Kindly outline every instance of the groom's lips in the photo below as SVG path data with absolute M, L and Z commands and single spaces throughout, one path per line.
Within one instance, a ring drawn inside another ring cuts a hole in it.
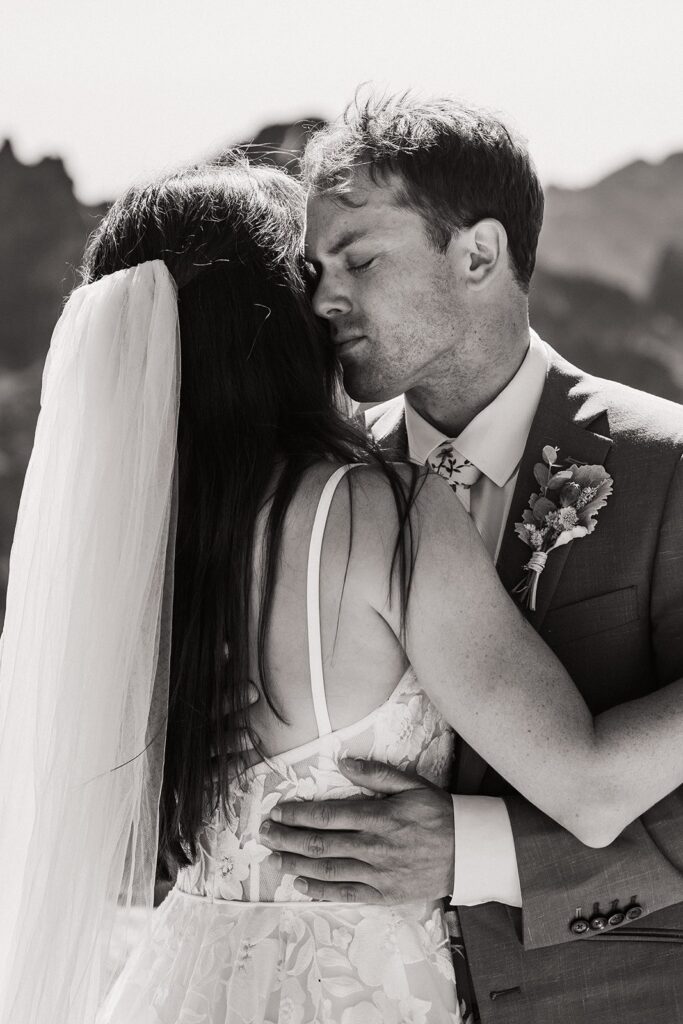
M 349 352 L 358 343 L 365 339 L 366 335 L 358 335 L 345 338 L 336 338 L 334 342 L 339 356 Z

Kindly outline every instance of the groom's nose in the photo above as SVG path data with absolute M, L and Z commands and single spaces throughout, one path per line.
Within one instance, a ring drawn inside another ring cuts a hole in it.
M 350 299 L 341 286 L 339 280 L 329 274 L 323 274 L 318 283 L 312 301 L 314 312 L 321 318 L 332 320 L 339 316 L 348 314 L 351 310 L 352 306 Z

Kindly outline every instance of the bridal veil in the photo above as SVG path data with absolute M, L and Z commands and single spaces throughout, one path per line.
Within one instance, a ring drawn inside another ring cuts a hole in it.
M 102 995 L 117 972 L 133 927 L 148 922 L 153 898 L 168 693 L 177 499 L 176 440 L 180 391 L 180 347 L 175 283 L 163 261 L 151 261 L 80 287 L 71 295 L 55 329 L 43 373 L 40 412 L 20 504 L 12 549 L 0 669 L 0 1023 L 10 1024 L 93 1024 Z

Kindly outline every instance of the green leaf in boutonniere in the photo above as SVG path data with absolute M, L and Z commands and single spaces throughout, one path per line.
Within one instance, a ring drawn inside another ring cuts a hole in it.
M 524 510 L 521 522 L 515 524 L 515 533 L 533 552 L 525 567 L 525 575 L 513 590 L 524 604 L 534 612 L 539 578 L 545 567 L 550 552 L 576 539 L 591 534 L 596 528 L 598 511 L 605 506 L 613 490 L 613 479 L 601 465 L 575 465 L 561 470 L 557 464 L 559 449 L 546 445 L 542 452 L 543 462 L 535 464 L 534 475 L 541 492 L 530 496 L 528 509 Z

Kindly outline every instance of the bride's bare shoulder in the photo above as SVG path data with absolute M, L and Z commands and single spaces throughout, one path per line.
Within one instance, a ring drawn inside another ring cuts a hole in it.
M 371 464 L 354 465 L 339 482 L 331 502 L 324 531 L 322 576 L 328 583 L 343 578 L 345 593 L 375 608 L 385 608 L 387 599 L 387 581 L 392 579 L 401 519 L 408 503 L 410 507 L 410 524 L 407 533 L 415 567 L 422 576 L 442 575 L 456 558 L 455 552 L 472 546 L 466 535 L 473 529 L 467 514 L 450 488 L 441 478 L 419 466 L 394 462 L 388 472 L 380 466 Z M 319 460 L 305 471 L 286 515 L 285 541 L 288 553 L 307 551 L 316 509 L 326 484 L 342 464 Z M 462 572 L 464 567 L 461 558 L 452 570 Z
M 375 464 L 353 464 L 347 473 L 338 483 L 331 505 L 329 529 L 348 526 L 349 517 L 353 517 L 353 528 L 370 536 L 390 536 L 395 540 L 398 521 L 397 516 L 404 507 L 410 507 L 413 524 L 438 529 L 439 523 L 450 525 L 456 520 L 467 517 L 449 486 L 440 478 L 423 467 L 405 463 L 390 463 L 387 469 Z M 341 463 L 320 460 L 309 467 L 302 476 L 295 500 L 298 507 L 292 511 L 297 515 L 302 505 L 311 506 L 316 505 L 328 480 L 342 467 Z
M 447 530 L 449 533 L 470 519 L 447 483 L 441 478 L 424 467 L 403 463 L 391 463 L 389 475 L 376 465 L 362 465 L 349 474 L 354 509 L 370 529 L 379 529 L 381 533 L 389 533 L 395 537 L 397 524 L 396 515 L 401 508 L 409 506 L 412 524 L 420 533 Z
M 410 506 L 413 525 L 430 532 L 445 529 L 450 532 L 470 519 L 446 482 L 422 466 L 398 462 L 389 464 L 388 470 L 374 463 L 353 464 L 345 476 L 339 480 L 331 504 L 327 532 L 331 533 L 338 529 L 348 530 L 349 521 L 352 517 L 354 534 L 366 533 L 371 539 L 378 536 L 396 538 L 397 515 L 402 507 Z M 302 474 L 287 515 L 300 523 L 307 513 L 313 514 L 319 502 L 326 484 L 344 464 L 322 459 L 310 465 Z

